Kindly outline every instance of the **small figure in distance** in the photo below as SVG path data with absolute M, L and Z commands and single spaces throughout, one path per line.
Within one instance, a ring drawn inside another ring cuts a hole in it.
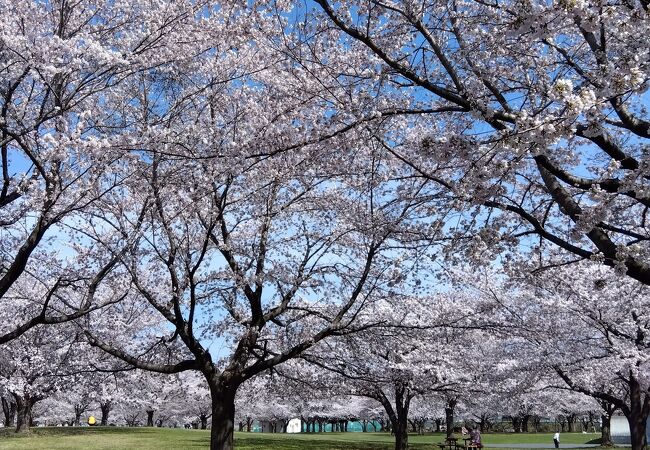
M 556 449 L 559 448 L 560 437 L 560 433 L 558 432 L 556 432 L 553 437 L 554 444 Z

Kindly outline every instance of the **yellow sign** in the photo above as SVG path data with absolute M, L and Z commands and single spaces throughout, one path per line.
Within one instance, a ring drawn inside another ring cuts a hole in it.
M 96 420 L 94 416 L 90 416 L 88 419 L 88 423 L 91 427 L 92 426 L 96 424 Z

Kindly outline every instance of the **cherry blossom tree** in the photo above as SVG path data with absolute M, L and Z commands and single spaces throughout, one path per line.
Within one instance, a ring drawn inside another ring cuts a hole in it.
M 68 385 L 64 391 L 56 394 L 57 400 L 62 400 L 69 405 L 69 411 L 73 413 L 73 419 L 69 420 L 70 425 L 79 426 L 82 424 L 82 416 L 92 408 L 96 395 L 96 383 L 100 377 L 90 375 L 79 377 Z
M 475 312 L 463 296 L 440 295 L 439 297 L 422 299 L 397 296 L 378 303 L 366 319 L 382 318 L 384 326 L 324 342 L 318 347 L 303 354 L 302 359 L 330 371 L 333 377 L 342 377 L 345 383 L 326 378 L 320 382 L 327 385 L 340 383 L 352 394 L 371 398 L 381 403 L 391 423 L 391 429 L 395 436 L 395 450 L 405 450 L 408 446 L 409 413 L 412 401 L 417 397 L 420 401 L 428 394 L 435 392 L 445 393 L 456 402 L 480 376 L 480 368 L 474 365 L 470 350 L 478 347 L 470 345 L 472 333 L 466 327 Z M 417 419 L 411 414 L 412 421 Z
M 11 395 L 13 403 L 5 397 L 5 403 L 9 403 L 8 409 L 15 409 L 16 427 L 16 432 L 25 432 L 29 430 L 32 419 L 32 409 L 36 403 L 41 401 L 67 386 L 70 381 L 70 370 L 84 360 L 80 356 L 84 348 L 84 343 L 70 326 L 66 331 L 59 326 L 55 327 L 33 329 L 19 339 L 13 340 L 11 344 L 0 347 L 2 355 L 0 366 L 0 383 L 4 392 Z M 5 419 L 11 419 L 11 410 L 9 414 L 5 413 Z
M 181 229 L 177 224 L 165 226 L 167 236 L 152 237 L 151 243 L 167 237 L 168 251 L 186 259 L 181 265 L 152 253 L 149 266 L 131 267 L 134 284 L 141 295 L 172 324 L 194 357 L 171 364 L 161 364 L 132 358 L 105 334 L 92 332 L 88 336 L 92 344 L 140 368 L 163 372 L 176 372 L 190 369 L 202 371 L 209 384 L 212 398 L 213 444 L 216 448 L 231 445 L 234 414 L 234 397 L 240 383 L 247 379 L 297 355 L 325 337 L 355 331 L 354 320 L 364 305 L 365 292 L 381 282 L 384 269 L 375 271 L 387 236 L 381 234 L 352 254 L 353 261 L 336 263 L 332 266 L 326 253 L 337 252 L 339 236 L 349 237 L 355 230 L 350 228 L 318 236 L 317 230 L 300 230 L 301 223 L 295 225 L 298 236 L 293 238 L 300 246 L 291 251 L 301 250 L 303 254 L 296 258 L 293 275 L 288 263 L 293 261 L 271 260 L 273 245 L 285 245 L 285 238 L 272 242 L 268 230 L 276 223 L 289 223 L 291 219 L 282 210 L 293 210 L 296 193 L 287 191 L 286 203 L 277 203 L 275 187 L 271 185 L 272 191 L 263 194 L 268 209 L 259 220 L 260 234 L 238 236 L 229 230 L 222 211 L 213 218 L 202 217 L 199 211 L 193 224 L 185 219 Z M 232 356 L 222 362 L 214 361 L 199 340 L 205 332 L 235 338 Z M 222 303 L 228 315 L 220 320 L 213 318 L 214 325 L 204 329 L 198 311 L 207 304 L 213 308 Z M 295 296 L 302 289 L 317 295 L 326 285 L 330 296 L 339 289 L 338 305 L 328 305 Z M 217 209 L 233 200 L 236 186 L 226 186 L 212 207 Z M 220 253 L 228 265 L 218 272 L 198 271 L 216 263 L 214 252 Z M 263 288 L 268 282 L 277 299 L 264 308 L 262 302 Z M 170 296 L 161 287 L 162 267 L 171 275 Z M 323 275 L 344 279 L 336 289 Z M 246 281 L 246 267 L 252 267 L 254 277 L 250 283 Z M 255 260 L 247 261 L 250 245 L 255 245 Z M 287 328 L 296 330 L 296 336 L 283 337 Z M 255 238 L 248 246 L 235 240 Z M 167 220 L 167 212 L 160 208 L 157 213 Z M 230 282 L 224 269 L 231 272 L 234 282 Z M 299 207 L 300 216 L 304 221 L 304 210 Z M 237 243 L 241 249 L 229 247 Z M 262 242 L 255 244 L 261 234 Z M 143 257 L 140 253 L 132 259 Z M 336 254 L 338 261 L 343 254 Z M 182 233 L 191 230 L 191 235 Z M 153 264 L 164 264 L 158 268 Z
M 26 3 L 1 0 L 0 43 L 0 145 L 3 172 L 0 196 L 0 331 L 3 413 L 8 424 L 16 411 L 19 429 L 24 429 L 31 408 L 74 372 L 71 361 L 82 338 L 117 360 L 98 359 L 88 370 L 114 373 L 97 394 L 104 424 L 119 414 L 132 424 L 146 417 L 149 426 L 167 396 L 159 377 L 126 372 L 134 368 L 167 375 L 193 372 L 201 381 L 185 379 L 207 403 L 193 413 L 205 427 L 212 418 L 211 448 L 231 450 L 239 387 L 299 356 L 324 369 L 333 384 L 381 402 L 395 432 L 397 450 L 407 447 L 410 401 L 423 401 L 433 392 L 444 393 L 449 433 L 453 425 L 456 405 L 473 406 L 466 394 L 485 394 L 491 365 L 475 363 L 490 353 L 501 388 L 508 388 L 514 368 L 526 368 L 529 381 L 535 363 L 567 388 L 601 400 L 605 412 L 618 407 L 630 420 L 634 450 L 645 449 L 644 432 L 649 410 L 647 303 L 650 275 L 646 242 L 647 170 L 648 7 L 647 0 L 608 4 L 581 1 L 493 3 L 475 0 L 441 2 L 319 1 L 306 7 L 287 2 L 260 3 L 167 1 L 153 7 L 139 0 Z M 494 275 L 488 288 L 432 296 L 431 261 L 443 254 L 450 260 L 484 264 L 498 258 L 511 283 L 500 285 L 504 274 Z M 257 416 L 284 421 L 295 412 L 311 422 L 338 424 L 357 414 L 345 406 L 304 402 L 297 408 L 271 389 L 263 392 L 287 407 Z M 608 273 L 589 263 L 523 278 L 525 272 L 591 259 L 616 269 Z M 531 392 L 518 392 L 518 409 L 506 408 L 524 424 L 537 405 L 523 401 Z M 128 385 L 152 394 L 127 403 Z M 515 349 L 530 350 L 530 356 L 519 362 Z M 75 422 L 88 405 L 80 396 Z
M 87 312 L 102 306 L 102 300 L 95 295 L 107 273 L 117 263 L 116 255 L 96 255 L 70 231 L 87 218 L 88 207 L 104 200 L 107 194 L 118 189 L 133 174 L 127 163 L 141 126 L 129 112 L 147 91 L 134 90 L 143 71 L 172 65 L 193 52 L 188 49 L 200 30 L 194 17 L 203 6 L 190 2 L 175 1 L 154 9 L 138 1 L 112 2 L 68 2 L 58 0 L 37 4 L 5 0 L 0 3 L 0 9 L 7 12 L 0 21 L 0 142 L 3 186 L 0 191 L 0 228 L 2 235 L 0 274 L 0 297 L 5 311 L 12 316 L 0 330 L 0 342 L 7 342 L 39 324 L 54 324 L 75 319 Z M 78 303 L 68 301 L 66 289 L 72 286 L 86 289 L 86 296 Z M 25 299 L 21 283 L 42 285 L 41 294 Z M 129 237 L 122 236 L 124 245 L 129 246 Z
M 611 415 L 613 407 L 618 408 L 627 418 L 630 424 L 633 449 L 643 449 L 647 447 L 645 431 L 650 409 L 650 387 L 648 379 L 648 332 L 647 328 L 648 292 L 644 284 L 631 279 L 623 280 L 604 266 L 592 263 L 584 263 L 575 267 L 558 269 L 536 276 L 519 278 L 517 284 L 509 285 L 509 293 L 493 290 L 494 296 L 504 307 L 506 320 L 519 331 L 511 333 L 510 347 L 527 351 L 531 358 L 519 362 L 531 368 L 545 368 L 555 376 L 557 381 L 546 381 L 551 385 L 585 394 L 599 401 L 606 416 Z M 513 301 L 504 301 L 507 297 Z
M 435 419 L 436 412 L 434 408 L 437 402 L 433 401 L 431 397 L 421 395 L 414 398 L 411 402 L 408 421 L 411 428 L 410 433 L 424 434 L 426 424 Z
M 362 432 L 377 431 L 376 427 L 376 423 L 379 417 L 381 417 L 383 412 L 383 408 L 380 403 L 373 399 L 356 397 L 354 401 L 353 409 L 355 417 L 361 426 Z M 369 428 L 372 426 L 372 430 Z
M 418 251 L 417 245 L 397 245 L 399 235 L 417 239 L 423 197 L 429 198 L 436 193 L 422 186 L 421 180 L 399 179 L 399 169 L 383 158 L 373 159 L 376 148 L 367 145 L 365 133 L 347 142 L 351 149 L 342 168 L 339 154 L 326 145 L 308 145 L 272 156 L 241 153 L 241 147 L 231 148 L 241 129 L 249 129 L 248 135 L 260 134 L 276 115 L 267 90 L 259 92 L 224 80 L 224 101 L 248 110 L 242 117 L 216 108 L 192 110 L 192 118 L 214 134 L 206 140 L 196 140 L 197 125 L 177 124 L 175 141 L 158 143 L 167 150 L 141 156 L 139 176 L 122 193 L 129 200 L 97 211 L 98 220 L 116 229 L 118 235 L 131 236 L 137 226 L 141 237 L 124 253 L 98 233 L 93 234 L 96 243 L 110 254 L 120 254 L 121 271 L 127 271 L 132 291 L 119 308 L 135 302 L 152 314 L 167 321 L 174 331 L 168 334 L 158 325 L 146 331 L 133 329 L 131 336 L 118 340 L 116 308 L 107 308 L 90 314 L 84 326 L 90 343 L 138 368 L 166 373 L 200 370 L 209 385 L 212 401 L 212 448 L 231 449 L 235 395 L 241 383 L 297 355 L 327 337 L 356 331 L 355 320 L 372 301 L 371 292 L 388 292 L 401 276 L 400 261 L 409 261 L 405 254 Z M 211 339 L 221 339 L 231 352 L 226 358 L 214 359 L 205 342 Z M 285 86 L 284 81 L 260 73 L 260 80 L 277 89 Z M 176 157 L 172 153 L 202 152 L 207 159 Z M 98 225 L 85 228 L 88 236 L 101 229 Z M 279 145 L 267 137 L 256 145 Z M 207 72 L 218 63 L 211 60 Z M 123 286 L 123 274 L 115 281 Z M 295 127 L 290 121 L 282 126 Z
M 451 235 L 467 240 L 477 260 L 489 258 L 486 247 L 500 247 L 497 251 L 513 250 L 515 259 L 526 247 L 530 251 L 520 259 L 537 267 L 594 258 L 645 284 L 650 283 L 646 225 L 647 191 L 646 151 L 650 137 L 648 112 L 648 4 L 646 0 L 606 4 L 592 1 L 522 2 L 517 0 L 502 2 L 466 1 L 431 2 L 341 1 L 315 0 L 319 7 L 307 10 L 304 27 L 312 32 L 311 46 L 336 46 L 341 41 L 356 52 L 354 77 L 367 93 L 365 104 L 366 115 L 384 123 L 385 133 L 374 136 L 380 146 L 412 168 L 414 174 L 448 189 L 450 200 L 467 211 Z M 407 114 L 393 124 L 395 110 Z M 456 244 L 451 249 L 458 257 Z
M 66 400 L 55 394 L 44 399 L 38 402 L 32 407 L 31 414 L 32 421 L 31 425 L 60 426 L 74 426 L 74 415 L 72 407 Z
M 180 402 L 188 402 L 187 396 L 188 392 L 186 382 L 177 376 L 161 375 L 149 372 L 138 371 L 138 376 L 137 383 L 132 383 L 131 388 L 137 392 L 142 399 L 142 408 L 146 416 L 146 426 L 152 427 L 158 424 L 160 427 L 164 421 L 178 414 L 173 406 Z

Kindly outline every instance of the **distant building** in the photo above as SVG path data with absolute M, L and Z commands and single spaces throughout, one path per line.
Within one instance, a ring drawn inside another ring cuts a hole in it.
M 631 440 L 629 424 L 627 418 L 624 416 L 614 416 L 611 418 L 610 429 L 612 440 L 615 444 L 622 444 L 629 445 L 631 444 Z M 650 419 L 649 417 L 646 427 L 646 437 L 649 443 L 650 441 Z

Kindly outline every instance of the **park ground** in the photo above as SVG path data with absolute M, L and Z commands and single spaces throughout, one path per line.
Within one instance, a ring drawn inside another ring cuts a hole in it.
M 0 430 L 0 450 L 107 450 L 111 449 L 166 450 L 209 449 L 209 430 L 166 429 L 162 428 L 70 427 L 71 428 L 35 428 L 29 435 L 17 435 L 10 430 Z M 394 443 L 389 433 L 334 433 L 289 435 L 283 434 L 235 433 L 235 443 L 237 450 L 392 450 Z M 487 450 L 492 445 L 498 446 L 500 450 L 505 450 L 503 446 L 507 445 L 509 449 L 525 448 L 525 444 L 552 444 L 552 434 L 542 433 L 532 434 L 483 434 L 483 441 Z M 409 437 L 410 447 L 414 450 L 438 450 L 436 443 L 442 442 L 445 437 L 441 434 L 430 434 L 423 436 L 413 435 Z M 597 443 L 600 436 L 596 434 L 562 433 L 562 444 L 580 445 Z

